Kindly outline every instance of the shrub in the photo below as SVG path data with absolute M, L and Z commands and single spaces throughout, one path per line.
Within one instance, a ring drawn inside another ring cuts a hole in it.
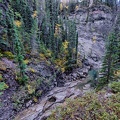
M 10 59 L 13 59 L 15 56 L 11 53 L 13 52 L 7 51 L 5 51 L 4 54 L 4 56 Z
M 111 88 L 113 92 L 118 93 L 116 92 L 120 92 L 120 82 L 113 82 L 110 84 L 110 88 Z
M 3 56 L 2 52 L 1 54 L 0 52 L 0 58 L 4 57 Z
M 0 91 L 2 91 L 8 88 L 8 85 L 6 83 L 2 82 L 0 82 Z
M 76 100 L 69 100 L 61 106 L 57 108 L 47 120 L 79 120 L 119 120 L 120 118 L 120 102 L 119 104 L 120 98 L 120 93 L 119 93 L 108 98 L 105 98 L 104 96 L 104 92 L 99 92 L 98 94 L 94 93 L 89 93 L 84 96 L 80 98 L 74 99 Z

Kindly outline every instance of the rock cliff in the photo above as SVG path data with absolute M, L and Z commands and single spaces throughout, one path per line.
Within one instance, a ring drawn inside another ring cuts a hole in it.
M 77 25 L 78 35 L 78 42 L 79 40 L 78 48 L 79 54 L 78 59 L 82 59 L 83 63 L 87 66 L 92 65 L 96 67 L 96 68 L 100 68 L 101 62 L 104 55 L 105 49 L 105 40 L 107 39 L 107 35 L 108 35 L 112 27 L 113 23 L 113 15 L 112 11 L 109 7 L 102 5 L 100 6 L 93 6 L 88 9 L 80 9 L 74 14 L 75 15 L 71 14 L 70 19 L 75 19 Z

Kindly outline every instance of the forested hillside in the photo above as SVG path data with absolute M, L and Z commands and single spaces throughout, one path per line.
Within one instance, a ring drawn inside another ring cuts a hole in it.
M 120 0 L 0 0 L 0 120 L 47 120 L 101 120 L 120 120 L 120 44 Z

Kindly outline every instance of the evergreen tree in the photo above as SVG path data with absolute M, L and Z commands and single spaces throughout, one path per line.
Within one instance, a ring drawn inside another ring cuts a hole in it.
M 61 6 L 60 7 L 61 3 L 60 2 L 53 0 L 46 0 L 46 15 L 43 20 L 41 27 L 41 36 L 40 43 L 44 44 L 47 48 L 51 50 L 55 59 L 61 59 L 62 56 L 66 62 L 66 66 L 72 66 L 72 64 L 75 64 L 77 60 L 77 54 L 78 38 L 76 30 L 76 25 L 73 19 L 73 21 L 68 20 L 67 14 L 68 16 L 68 12 L 67 8 L 62 11 Z
M 18 75 L 19 77 L 19 82 L 23 84 L 25 84 L 27 81 L 27 75 L 26 77 L 25 72 L 26 66 L 24 62 L 24 57 L 22 51 L 22 44 L 19 38 L 17 29 L 15 26 L 14 31 L 15 37 L 14 35 L 15 39 L 15 49 L 17 61 L 19 65 L 18 66 L 20 69 L 20 74 Z
M 117 34 L 114 32 L 110 34 L 108 38 L 108 40 L 106 46 L 106 51 L 103 62 L 102 68 L 100 72 L 100 73 L 102 77 L 100 77 L 99 81 L 99 85 L 103 85 L 115 80 L 116 80 L 116 76 L 115 74 L 117 70 L 118 72 L 119 68 L 118 64 L 119 60 L 119 56 L 118 53 L 119 49 L 118 44 L 119 46 L 119 42 L 117 38 Z
M 21 32 L 22 22 L 14 19 L 14 16 L 13 18 L 13 37 L 15 46 L 14 44 L 14 46 L 16 59 L 18 63 L 18 66 L 20 70 L 20 72 L 18 76 L 19 79 L 18 79 L 20 83 L 25 84 L 27 81 L 27 76 L 25 74 L 26 64 L 25 66 L 24 59 L 24 55 L 23 46 L 21 38 Z

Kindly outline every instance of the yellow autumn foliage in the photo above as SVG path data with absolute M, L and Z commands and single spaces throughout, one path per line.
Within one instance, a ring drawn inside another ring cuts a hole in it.
M 60 3 L 60 10 L 61 12 L 64 8 L 68 9 L 69 8 L 68 4 L 67 6 L 65 1 L 64 1 Z
M 8 51 L 6 51 L 2 54 L 5 54 L 3 55 L 9 58 L 12 59 L 15 57 L 12 52 Z
M 59 58 L 55 60 L 54 63 L 56 64 L 56 68 L 61 70 L 62 73 L 64 73 L 66 69 L 67 65 L 66 67 L 66 63 L 69 61 L 67 61 L 68 49 L 69 42 L 66 40 L 62 43 L 62 50 L 59 55 L 58 57 Z
M 74 48 L 72 49 L 73 53 L 76 53 L 76 49 Z
M 7 34 L 3 34 L 2 37 L 3 40 L 6 40 L 7 38 Z
M 49 50 L 47 50 L 45 55 L 47 56 L 45 57 L 51 57 L 52 53 L 51 50 L 47 49 Z
M 56 37 L 60 36 L 61 32 L 61 28 L 60 27 L 61 25 L 60 24 L 56 24 L 55 29 L 54 37 Z
M 56 24 L 56 27 L 60 27 L 61 25 L 60 24 Z
M 93 36 L 92 40 L 95 44 L 96 43 L 97 37 L 95 36 Z
M 2 55 L 4 54 L 0 53 L 0 58 L 4 56 Z
M 61 58 L 55 60 L 56 68 L 60 69 L 62 73 L 65 72 L 66 66 L 65 67 L 66 59 L 65 57 Z
M 57 59 L 56 58 L 55 63 L 57 66 L 57 67 L 61 65 L 62 63 L 63 62 L 59 59 Z
M 37 97 L 34 96 L 33 99 L 33 101 L 37 103 L 38 101 Z
M 46 50 L 42 53 L 39 54 L 40 58 L 40 60 L 47 61 L 47 59 L 52 57 L 52 51 L 48 49 Z
M 118 70 L 114 72 L 115 76 L 119 76 L 120 78 L 120 70 Z
M 64 7 L 67 9 L 70 7 L 66 6 Z
M 67 49 L 69 44 L 69 43 L 66 39 L 65 42 L 62 43 L 64 49 Z
M 80 67 L 82 67 L 82 63 L 80 59 L 77 59 L 77 65 Z
M 29 68 L 29 72 L 30 71 L 33 73 L 35 73 L 35 70 L 33 68 Z
M 42 53 L 38 54 L 40 55 L 40 59 L 42 60 L 46 60 L 46 58 L 44 54 Z
M 79 6 L 76 6 L 75 8 L 76 12 L 79 8 Z
M 68 49 L 64 50 L 64 55 L 67 55 L 68 54 L 68 50 L 66 50 Z
M 77 64 L 80 68 L 82 65 L 82 63 L 80 59 L 80 52 L 78 52 L 77 57 L 78 57 L 77 62 Z
M 37 17 L 37 11 L 34 11 L 32 16 L 33 18 Z
M 22 22 L 18 20 L 15 20 L 14 22 L 15 26 L 20 27 L 22 24 Z
M 29 94 L 33 94 L 35 92 L 35 88 L 32 86 L 31 85 L 27 85 L 27 89 Z
M 23 61 L 25 62 L 23 63 L 28 64 L 29 62 L 29 60 L 27 59 Z
M 65 67 L 62 67 L 61 70 L 63 74 L 65 71 Z
M 60 11 L 62 11 L 64 7 L 62 1 L 60 4 Z

